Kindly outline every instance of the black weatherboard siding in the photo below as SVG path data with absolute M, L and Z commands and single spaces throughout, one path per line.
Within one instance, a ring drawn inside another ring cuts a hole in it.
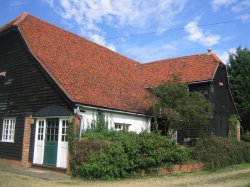
M 210 133 L 218 136 L 227 137 L 229 129 L 229 119 L 230 115 L 238 115 L 234 105 L 230 92 L 228 85 L 227 75 L 227 71 L 225 65 L 220 64 L 216 72 L 213 80 L 208 82 L 192 84 L 189 85 L 190 92 L 197 91 L 204 93 L 207 98 L 209 98 L 214 105 L 214 114 L 213 118 L 209 123 L 204 129 Z M 189 129 L 184 129 L 178 132 L 178 142 L 182 143 L 184 139 L 188 137 L 192 139 L 198 138 L 201 131 L 201 129 L 195 128 L 187 128 Z
M 48 106 L 54 105 L 70 107 L 68 100 L 66 100 L 64 95 L 59 91 L 41 68 L 39 64 L 28 50 L 19 32 L 15 29 L 10 29 L 7 31 L 0 33 L 0 72 L 6 71 L 6 77 L 1 77 L 0 80 L 0 141 L 2 138 L 2 127 L 4 117 L 15 117 L 16 119 L 14 143 L 0 142 L 0 157 L 13 159 L 21 161 L 24 124 L 25 115 L 32 114 L 41 109 Z M 35 128 L 32 126 L 31 143 L 31 154 L 33 153 L 34 134 Z M 29 159 L 32 160 L 32 154 Z
M 212 125 L 213 131 L 216 135 L 225 137 L 228 135 L 229 127 L 229 119 L 230 115 L 238 114 L 237 113 L 232 98 L 230 94 L 227 77 L 227 71 L 225 66 L 221 64 L 220 64 L 215 75 L 213 83 L 211 86 L 211 100 L 214 102 L 215 106 L 215 112 L 213 121 Z

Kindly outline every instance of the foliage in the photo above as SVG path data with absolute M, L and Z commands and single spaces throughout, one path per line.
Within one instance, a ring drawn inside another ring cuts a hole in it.
M 105 114 L 104 116 L 103 112 L 99 111 L 98 112 L 96 116 L 96 120 L 93 120 L 91 123 L 91 130 L 93 130 L 97 132 L 103 132 L 108 131 L 108 123 L 105 118 Z
M 250 142 L 250 131 L 246 131 L 243 135 L 242 133 L 242 137 L 241 137 L 243 141 Z
M 242 120 L 241 124 L 244 130 L 250 130 L 250 51 L 246 48 L 238 47 L 236 53 L 230 53 L 229 58 L 229 64 L 228 68 L 230 88 L 231 88 L 232 94 L 238 110 Z
M 156 134 L 145 132 L 138 134 L 132 132 L 114 131 L 97 132 L 89 130 L 83 134 L 82 140 L 76 143 L 76 154 L 72 163 L 75 164 L 73 176 L 79 176 L 83 178 L 97 178 L 101 179 L 120 178 L 126 177 L 132 173 L 143 169 L 148 170 L 162 166 L 170 166 L 177 163 L 184 163 L 190 160 L 191 150 L 181 147 L 165 137 Z
M 172 141 L 168 139 L 164 136 L 161 136 L 158 134 L 144 132 L 139 134 L 138 139 L 137 141 L 140 146 L 139 149 L 139 156 L 137 162 L 136 160 L 137 165 L 137 169 L 146 169 L 156 168 L 162 166 L 170 166 L 174 164 L 187 162 L 190 158 L 189 152 L 185 149 L 183 147 L 179 146 Z
M 74 151 L 74 144 L 76 140 L 76 130 L 74 126 L 74 123 L 73 116 L 71 116 L 69 121 L 68 134 L 68 145 L 71 156 L 72 155 Z
M 250 144 L 245 142 L 239 142 L 235 139 L 228 138 L 216 137 L 212 136 L 214 137 L 209 137 L 202 139 L 199 140 L 196 145 L 193 152 L 194 153 L 196 158 L 205 164 L 208 169 L 212 169 L 216 168 L 223 167 L 235 164 L 245 163 L 246 162 L 250 162 Z
M 207 99 L 205 97 L 202 93 L 196 92 L 189 92 L 188 84 L 180 83 L 179 77 L 173 74 L 173 80 L 161 83 L 159 86 L 149 89 L 151 95 L 150 99 L 153 104 L 151 108 L 152 113 L 155 119 L 156 131 L 158 126 L 157 119 L 160 118 L 166 119 L 164 123 L 165 126 L 168 126 L 169 130 L 168 132 L 171 137 L 174 132 L 188 126 L 196 126 L 200 127 L 207 124 L 212 117 L 213 109 L 213 104 Z
M 238 117 L 235 115 L 231 115 L 229 118 L 229 132 L 228 137 L 232 138 L 236 138 L 237 136 L 237 129 Z
M 87 179 L 98 178 L 104 179 L 121 177 L 125 175 L 128 163 L 127 162 L 128 160 L 122 150 L 121 146 L 114 144 L 111 142 L 106 140 L 98 139 L 87 138 L 83 138 L 82 140 L 76 143 L 76 152 L 74 158 L 72 162 L 74 166 L 72 172 L 72 176 L 79 176 L 83 178 L 89 178 Z

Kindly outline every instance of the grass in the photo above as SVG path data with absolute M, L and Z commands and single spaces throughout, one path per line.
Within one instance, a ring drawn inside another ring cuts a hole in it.
M 213 186 L 228 186 L 226 187 L 235 186 L 250 187 L 250 164 L 241 164 L 225 168 L 212 171 L 203 171 L 188 173 L 178 173 L 172 174 L 165 176 L 161 176 L 151 175 L 144 177 L 139 177 L 128 179 L 124 179 L 116 181 L 88 181 L 79 179 L 68 179 L 52 180 L 50 181 L 12 173 L 0 171 L 0 186 L 22 186 L 72 186 L 84 186 L 88 187 L 99 186 L 107 187 L 124 186 L 133 186 L 137 187 L 141 186 L 145 187 L 154 186 Z

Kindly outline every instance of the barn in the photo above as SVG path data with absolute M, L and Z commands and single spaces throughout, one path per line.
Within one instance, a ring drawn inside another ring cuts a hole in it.
M 79 126 L 81 132 L 87 129 L 98 112 L 102 112 L 106 117 L 110 129 L 134 131 L 138 133 L 142 131 L 150 131 L 151 125 L 151 117 L 148 113 L 148 105 L 144 97 L 148 95 L 147 86 L 157 86 L 161 81 L 169 80 L 171 74 L 176 72 L 182 75 L 183 80 L 189 84 L 190 91 L 201 91 L 211 99 L 215 104 L 214 118 L 208 125 L 209 132 L 222 136 L 228 136 L 228 119 L 231 114 L 237 113 L 228 85 L 226 65 L 212 52 L 152 62 L 143 64 L 121 55 L 72 33 L 57 27 L 26 13 L 25 13 L 0 28 L 0 154 L 0 158 L 20 161 L 24 167 L 32 164 L 67 169 L 68 152 L 67 131 L 70 117 L 73 116 L 75 124 Z M 187 136 L 196 136 L 195 129 L 188 129 L 184 132 L 180 132 L 178 138 L 180 140 Z

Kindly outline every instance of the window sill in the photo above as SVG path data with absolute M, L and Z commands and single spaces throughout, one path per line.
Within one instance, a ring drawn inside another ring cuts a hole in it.
M 16 143 L 13 141 L 1 140 L 0 142 L 11 143 Z

